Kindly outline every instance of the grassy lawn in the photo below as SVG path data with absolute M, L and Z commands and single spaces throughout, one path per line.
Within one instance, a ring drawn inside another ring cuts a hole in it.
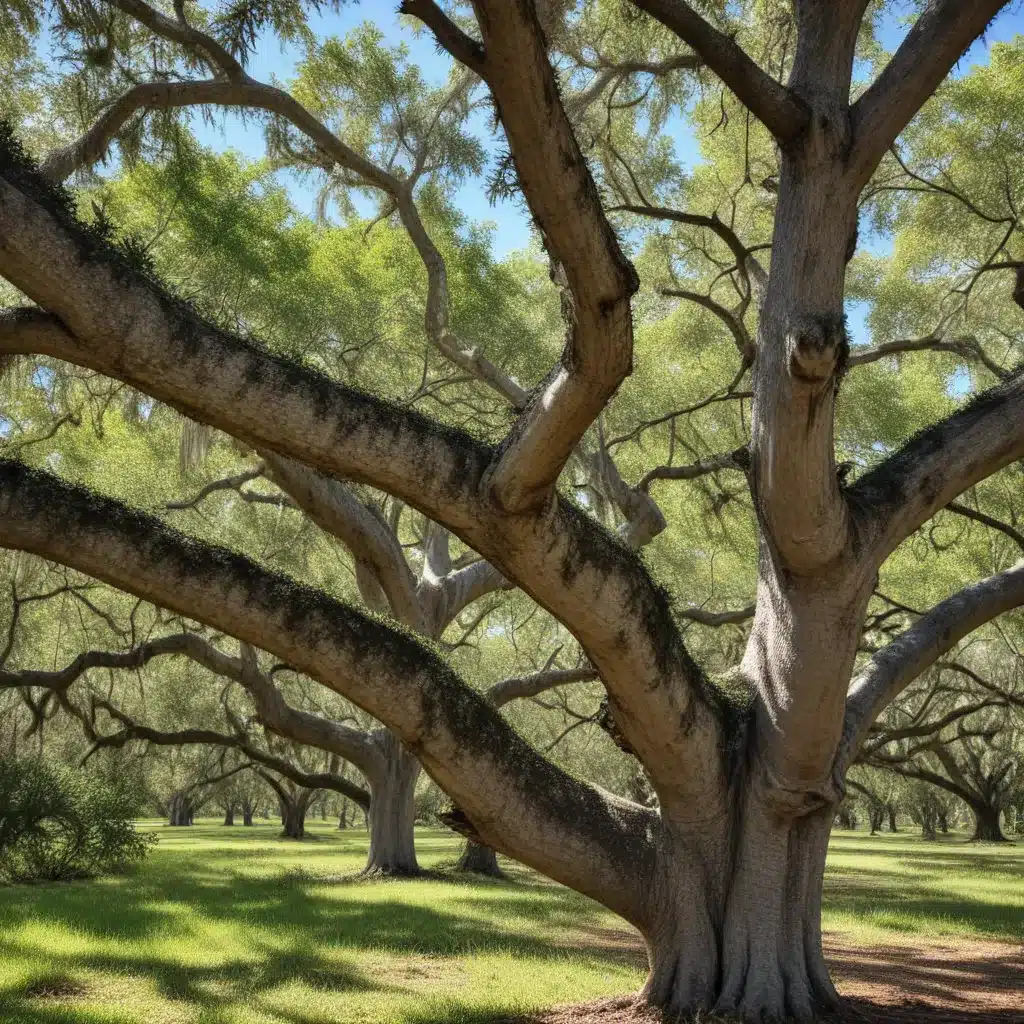
M 641 966 L 624 941 L 622 923 L 594 903 L 518 867 L 507 882 L 471 881 L 442 874 L 418 881 L 364 882 L 351 877 L 363 865 L 366 833 L 313 825 L 314 839 L 301 844 L 277 838 L 276 825 L 226 828 L 210 822 L 180 831 L 159 827 L 160 844 L 144 866 L 131 876 L 71 884 L 0 888 L 0 1020 L 8 1024 L 390 1024 L 483 1024 L 505 1012 L 589 999 L 631 990 L 643 980 Z M 825 927 L 867 941 L 939 934 L 1024 941 L 1024 847 L 992 848 L 840 833 L 833 843 L 826 884 Z M 452 863 L 459 843 L 450 833 L 423 830 L 417 839 L 421 862 L 428 870 Z

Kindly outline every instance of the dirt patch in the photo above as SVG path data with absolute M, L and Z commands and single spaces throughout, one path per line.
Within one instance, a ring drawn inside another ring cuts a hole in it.
M 1024 1024 L 1024 947 L 1006 943 L 944 940 L 932 943 L 855 946 L 827 936 L 824 945 L 834 980 L 846 1003 L 841 1014 L 833 1019 L 842 1024 Z M 637 1006 L 630 996 L 552 1010 L 530 1019 L 523 1024 L 674 1024 L 655 1011 Z M 608 930 L 606 934 L 589 936 L 588 945 L 645 963 L 643 945 L 636 933 Z M 700 1024 L 714 1024 L 724 1018 L 706 1016 Z
M 848 1001 L 846 1016 L 852 1022 L 910 1024 L 918 1021 L 937 1024 L 1024 1024 L 1024 947 L 1006 943 L 942 940 L 934 943 L 910 945 L 860 946 L 845 945 L 837 941 L 826 943 L 826 952 L 838 989 Z
M 87 994 L 88 988 L 84 983 L 68 975 L 54 974 L 36 978 L 26 984 L 21 991 L 26 998 L 55 1000 L 79 998 Z

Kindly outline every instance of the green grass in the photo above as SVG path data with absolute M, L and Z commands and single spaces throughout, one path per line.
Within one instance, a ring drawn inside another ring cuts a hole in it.
M 823 910 L 824 930 L 841 932 L 860 942 L 946 937 L 1024 942 L 1024 844 L 972 844 L 959 835 L 928 843 L 908 834 L 870 836 L 840 831 L 833 833 L 826 870 Z
M 279 839 L 274 825 L 228 828 L 205 823 L 186 830 L 159 828 L 160 844 L 145 864 L 130 876 L 61 885 L 0 888 L 0 1022 L 16 1024 L 486 1024 L 513 1012 L 629 991 L 641 983 L 643 971 L 634 951 L 624 947 L 623 923 L 591 901 L 515 866 L 508 881 L 470 881 L 441 872 L 417 881 L 364 881 L 353 878 L 365 859 L 366 834 L 313 825 L 314 840 L 298 843 Z M 844 833 L 834 840 L 826 885 L 825 927 L 868 939 L 951 934 L 1021 941 L 1024 936 L 1024 849 L 930 844 L 902 836 L 869 838 Z M 422 865 L 433 870 L 453 860 L 459 842 L 449 833 L 425 830 L 417 837 Z

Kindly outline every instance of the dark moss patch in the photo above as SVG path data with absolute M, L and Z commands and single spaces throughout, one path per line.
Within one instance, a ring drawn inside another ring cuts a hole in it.
M 845 493 L 852 506 L 862 517 L 883 520 L 905 504 L 910 497 L 908 478 L 919 465 L 942 450 L 954 437 L 972 429 L 1024 387 L 1024 363 L 1015 369 L 1006 380 L 979 394 L 951 416 L 916 433 L 896 452 L 876 467 L 860 477 Z M 941 468 L 937 475 L 930 474 L 917 483 L 926 501 L 931 502 L 943 487 Z

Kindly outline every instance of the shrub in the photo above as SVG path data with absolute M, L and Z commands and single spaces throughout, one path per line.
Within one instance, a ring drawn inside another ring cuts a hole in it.
M 21 882 L 70 879 L 123 870 L 142 859 L 155 842 L 155 836 L 138 834 L 131 820 L 137 809 L 127 787 L 40 760 L 0 758 L 0 876 L 10 881 Z

